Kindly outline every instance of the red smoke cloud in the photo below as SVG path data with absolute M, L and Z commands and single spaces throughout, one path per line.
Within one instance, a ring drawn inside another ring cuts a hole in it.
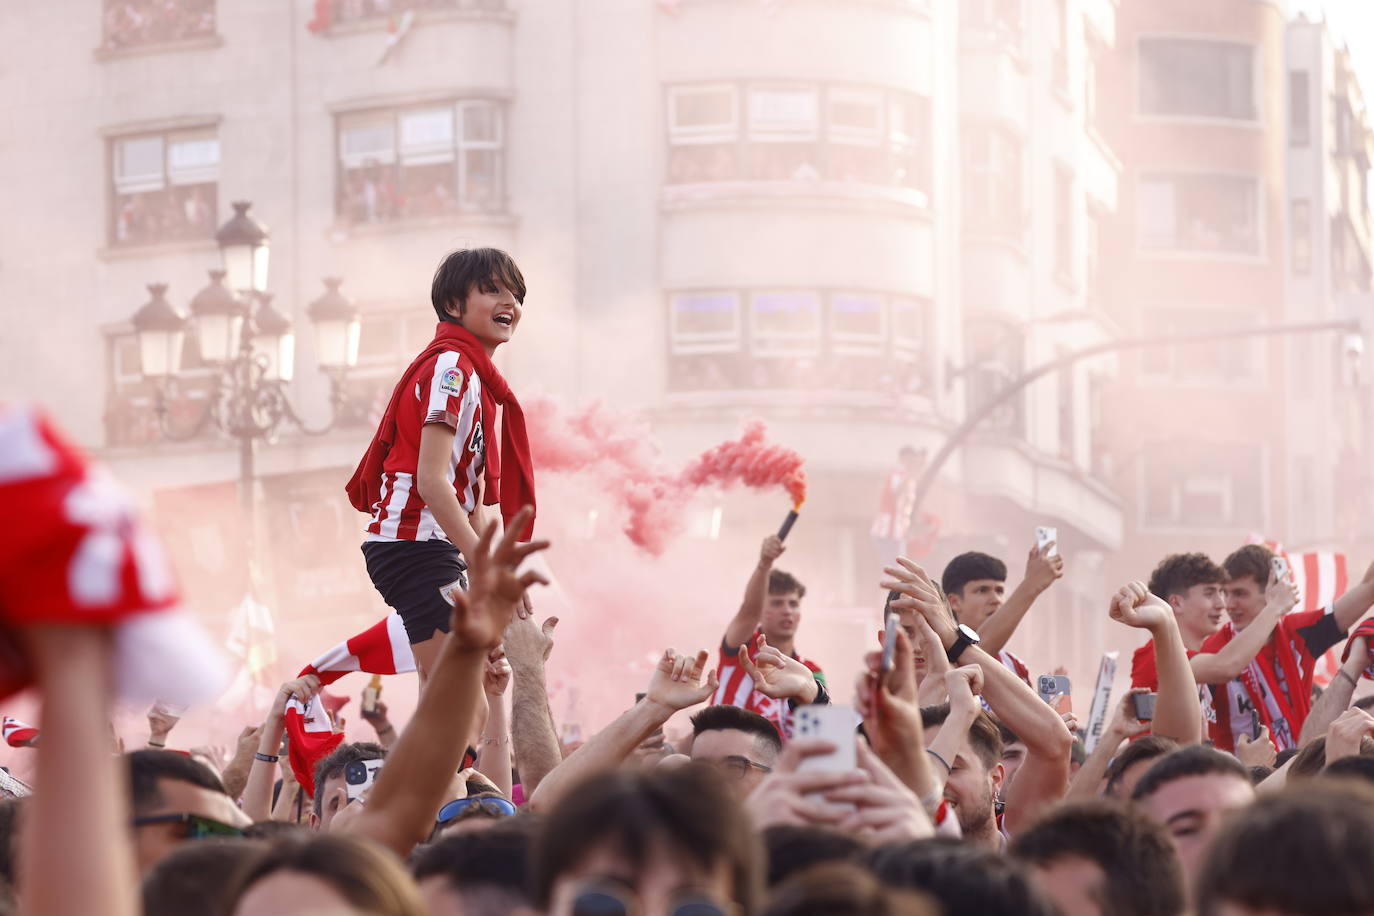
M 648 428 L 596 403 L 573 415 L 565 415 L 549 398 L 533 400 L 525 409 L 533 459 L 537 472 L 592 472 L 598 474 L 626 516 L 624 531 L 631 541 L 651 554 L 659 555 L 684 526 L 684 511 L 692 496 L 703 487 L 741 485 L 753 488 L 782 487 L 798 506 L 806 497 L 806 482 L 801 456 L 792 450 L 767 441 L 767 430 L 763 421 L 750 421 L 739 439 L 721 443 L 703 453 L 676 473 L 666 469 Z

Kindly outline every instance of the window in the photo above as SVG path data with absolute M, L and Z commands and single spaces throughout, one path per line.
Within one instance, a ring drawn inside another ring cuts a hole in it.
M 505 206 L 503 109 L 492 100 L 466 100 L 436 105 L 395 110 L 377 110 L 341 115 L 338 120 L 338 217 L 350 223 L 374 223 L 402 219 L 429 218 L 464 212 L 501 212 Z
M 215 1 L 209 0 L 104 0 L 102 49 L 111 51 L 134 47 L 164 43 L 213 35 L 215 31 Z
M 667 97 L 668 133 L 667 181 L 670 185 L 736 181 L 841 182 L 903 187 L 929 193 L 929 99 L 909 93 L 869 87 L 748 83 L 744 84 L 710 84 L 669 87 Z
M 1025 224 L 1022 184 L 1022 145 L 1020 139 L 1005 129 L 993 126 L 969 126 L 963 131 L 964 223 L 966 229 L 977 234 L 1019 239 L 1023 236 Z
M 217 224 L 218 177 L 220 153 L 219 143 L 214 129 L 202 129 L 114 138 L 110 143 L 111 185 L 111 218 L 109 233 L 111 245 L 128 246 L 213 237 Z
M 1054 88 L 1063 91 L 1067 90 L 1069 83 L 1068 38 L 1068 19 L 1067 0 L 1052 0 L 1051 9 L 1053 18 L 1052 33 L 1052 79 Z
M 963 0 L 961 8 L 961 25 L 966 34 L 1012 44 L 1019 46 L 1023 39 L 1026 25 L 1024 4 L 1023 0 Z
M 1085 37 L 1083 86 L 1084 90 L 1084 123 L 1088 129 L 1101 135 L 1103 132 L 1099 107 L 1099 81 L 1107 51 L 1103 42 L 1090 32 Z
M 1174 382 L 1208 381 L 1222 383 L 1245 382 L 1259 377 L 1260 345 L 1255 339 L 1234 340 L 1149 348 L 1140 351 L 1143 375 Z M 1241 327 L 1253 327 L 1256 323 L 1254 313 L 1202 308 L 1152 309 L 1142 314 L 1142 334 L 1149 336 L 1183 336 L 1198 335 Z
M 1139 110 L 1146 115 L 1211 118 L 1248 121 L 1258 120 L 1255 56 L 1253 45 L 1225 42 L 1184 39 L 1142 39 L 1139 46 Z
M 142 446 L 163 440 L 163 436 L 155 410 L 156 383 L 145 380 L 142 374 L 140 354 L 136 334 L 128 333 L 107 336 L 107 399 L 105 415 L 105 442 L 112 447 Z M 215 383 L 215 371 L 201 360 L 194 333 L 186 333 L 183 344 L 181 369 L 177 376 L 166 381 L 164 392 L 168 413 L 167 423 L 175 432 L 184 433 L 192 430 L 203 415 Z
M 1056 166 L 1054 170 L 1055 206 L 1054 215 L 1055 225 L 1054 252 L 1056 277 L 1072 283 L 1075 274 L 1074 267 L 1074 215 L 1075 205 L 1072 174 L 1063 167 Z
M 1289 144 L 1294 147 L 1306 147 L 1310 140 L 1310 106 L 1309 73 L 1303 69 L 1289 72 Z
M 1085 282 L 1089 307 L 1110 309 L 1111 305 L 1109 289 L 1107 282 L 1108 275 L 1105 269 L 1105 247 L 1108 230 L 1105 223 L 1109 217 L 1101 208 L 1089 202 L 1085 223 L 1084 253 L 1085 257 Z
M 1263 454 L 1261 448 L 1252 443 L 1201 442 L 1193 440 L 1156 441 L 1146 443 L 1143 453 L 1145 520 L 1148 525 L 1208 528 L 1246 528 L 1261 531 L 1264 527 Z
M 1141 180 L 1138 206 L 1141 248 L 1154 251 L 1213 252 L 1244 254 L 1260 254 L 1258 178 L 1249 176 L 1188 174 L 1184 175 L 1144 175 Z
M 1292 200 L 1291 205 L 1291 230 L 1292 272 L 1297 275 L 1309 275 L 1311 270 L 1312 247 L 1311 203 L 1307 200 Z
M 969 412 L 980 410 L 1003 392 L 1011 381 L 1024 373 L 1024 335 L 1018 328 L 1004 323 L 991 321 L 970 321 L 965 329 L 965 346 L 967 355 L 968 407 Z M 986 421 L 986 427 L 1000 432 L 1019 436 L 1024 435 L 1025 425 L 1024 407 L 1025 397 L 1023 390 L 996 408 Z
M 924 351 L 930 302 L 921 298 L 858 290 L 783 289 L 746 291 L 720 290 L 682 291 L 668 297 L 669 390 L 677 391 L 737 391 L 789 389 L 817 392 L 865 392 L 895 395 L 924 393 L 929 385 Z
M 504 0 L 326 0 L 320 13 L 321 4 L 315 3 L 319 25 L 311 27 L 317 30 L 336 23 L 345 23 L 375 19 L 384 19 L 408 11 L 442 10 L 463 8 L 485 10 L 497 10 L 505 8 Z

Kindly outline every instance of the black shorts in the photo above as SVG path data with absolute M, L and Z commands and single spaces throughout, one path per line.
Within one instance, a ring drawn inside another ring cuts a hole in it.
M 459 580 L 464 591 L 467 587 L 466 564 L 458 550 L 446 540 L 433 539 L 426 541 L 369 541 L 362 544 L 368 574 L 375 587 L 387 604 L 401 615 L 410 643 L 415 644 L 430 639 L 436 632 L 449 633 L 452 608 L 439 592 L 442 587 Z

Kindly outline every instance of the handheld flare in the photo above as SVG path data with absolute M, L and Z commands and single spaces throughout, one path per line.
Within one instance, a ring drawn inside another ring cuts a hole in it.
M 778 536 L 779 540 L 785 540 L 799 516 L 799 505 L 792 508 L 787 515 L 778 532 Z

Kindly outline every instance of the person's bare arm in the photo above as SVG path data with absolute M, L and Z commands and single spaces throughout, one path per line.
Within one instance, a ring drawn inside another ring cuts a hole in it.
M 250 772 L 259 743 L 260 728 L 256 726 L 246 726 L 236 740 L 235 754 L 223 768 L 221 778 L 227 794 L 235 800 L 241 799 L 249 778 Z
M 1250 625 L 1236 635 L 1216 653 L 1199 653 L 1188 660 L 1197 684 L 1223 684 L 1239 677 L 1268 641 L 1279 622 L 1298 602 L 1297 589 L 1291 580 L 1272 578 L 1266 590 L 1266 604 Z
M 469 563 L 479 540 L 468 515 L 459 504 L 454 486 L 448 475 L 455 435 L 454 429 L 442 423 L 426 423 L 421 430 L 416 482 L 418 493 L 450 541 Z
M 518 572 L 518 567 L 527 556 L 548 546 L 543 540 L 517 546 L 515 533 L 524 529 L 532 513 L 527 507 L 516 515 L 507 534 L 493 545 L 494 526 L 488 526 L 469 556 L 469 592 L 457 596 L 450 634 L 441 647 L 437 665 L 421 695 L 414 715 L 398 739 L 367 798 L 365 810 L 346 826 L 351 831 L 381 843 L 403 857 L 428 836 L 439 807 L 464 754 L 466 739 L 475 725 L 483 692 L 482 677 L 486 655 L 501 642 L 501 637 L 526 589 L 544 578 L 534 571 Z
M 483 680 L 489 714 L 482 734 L 479 739 L 477 771 L 488 778 L 504 797 L 510 798 L 512 791 L 512 747 L 504 695 L 511 679 L 511 667 L 503 652 L 499 649 L 489 655 L 484 670 Z
M 35 795 L 27 801 L 23 818 L 19 913 L 23 916 L 73 916 L 97 912 L 105 916 L 133 916 L 140 912 L 127 791 L 122 760 L 111 755 L 108 725 L 111 716 L 112 638 L 108 630 L 93 627 L 47 626 L 30 628 L 22 633 L 42 694 L 41 744 L 37 751 Z
M 975 663 L 982 669 L 983 695 L 995 715 L 1026 744 L 1027 755 L 1008 791 L 1005 825 L 1009 834 L 1031 823 L 1046 809 L 1061 800 L 1067 791 L 1073 738 L 1060 715 L 995 657 L 976 645 L 967 648 L 953 663 L 962 666 Z M 898 558 L 899 568 L 889 568 L 886 572 L 895 577 L 881 586 L 902 592 L 905 597 L 893 603 L 893 607 L 913 608 L 925 617 L 947 650 L 955 643 L 957 634 L 935 587 L 923 569 L 905 558 Z
M 1374 564 L 1371 564 L 1361 581 L 1354 585 L 1335 601 L 1333 611 L 1336 623 L 1342 632 L 1347 631 L 1374 606 Z
M 1153 639 L 1158 683 L 1155 717 L 1151 725 L 1154 734 L 1172 738 L 1183 744 L 1201 743 L 1203 735 L 1203 723 L 1197 688 L 1174 613 L 1163 600 L 1150 593 L 1143 583 L 1133 582 L 1121 588 L 1113 598 L 1109 614 L 1112 619 L 1132 627 L 1147 630 Z
M 1300 747 L 1327 733 L 1332 724 L 1350 706 L 1359 677 L 1369 664 L 1369 654 L 1365 637 L 1351 637 L 1349 653 L 1337 673 L 1314 703 L 1301 730 L 1298 743 Z
M 1025 576 L 1022 581 L 1001 606 L 984 623 L 979 631 L 982 646 L 985 651 L 994 656 L 998 655 L 1005 647 L 1036 599 L 1063 575 L 1063 559 L 1059 554 L 1049 555 L 1056 545 L 1052 541 L 1042 550 L 1032 547 L 1027 560 Z
M 1071 780 L 1066 801 L 1096 798 L 1101 794 L 1106 773 L 1122 742 L 1150 730 L 1149 723 L 1142 722 L 1134 716 L 1133 699 L 1135 695 L 1150 692 L 1142 688 L 1134 688 L 1127 691 L 1098 743 Z
M 882 652 L 867 653 L 864 660 L 866 671 L 859 677 L 857 703 L 864 725 L 864 731 L 875 753 L 902 783 L 932 808 L 937 805 L 946 775 L 943 771 L 936 773 L 925 747 L 924 731 L 918 702 L 911 642 L 905 631 L 898 628 L 896 636 L 895 650 L 890 671 L 882 671 Z
M 769 535 L 762 543 L 758 562 L 748 581 L 739 609 L 728 625 L 725 634 L 723 644 L 733 648 L 741 645 L 752 637 L 760 623 L 767 592 L 767 585 L 774 561 L 785 551 L 785 545 L 774 535 Z
M 516 618 L 507 629 L 503 642 L 512 670 L 513 683 L 512 692 L 511 733 L 514 755 L 519 767 L 525 797 L 529 798 L 543 780 L 562 760 L 557 733 L 549 705 L 545 675 L 545 664 L 553 645 L 553 635 L 559 619 L 550 617 L 540 628 L 531 617 Z
M 664 652 L 651 678 L 645 698 L 591 738 L 545 777 L 529 800 L 529 806 L 536 811 L 547 811 L 574 785 L 587 775 L 619 765 L 648 737 L 663 726 L 674 713 L 707 700 L 719 685 L 714 671 L 706 671 L 708 654 L 704 649 L 692 657 L 680 655 L 669 649 Z
M 319 678 L 312 674 L 282 684 L 259 731 L 255 754 L 243 793 L 241 807 L 246 816 L 255 823 L 271 819 L 272 795 L 278 768 L 277 762 L 265 761 L 256 756 L 279 757 L 285 726 L 284 716 L 286 703 L 294 696 L 304 704 L 309 702 L 320 688 Z

